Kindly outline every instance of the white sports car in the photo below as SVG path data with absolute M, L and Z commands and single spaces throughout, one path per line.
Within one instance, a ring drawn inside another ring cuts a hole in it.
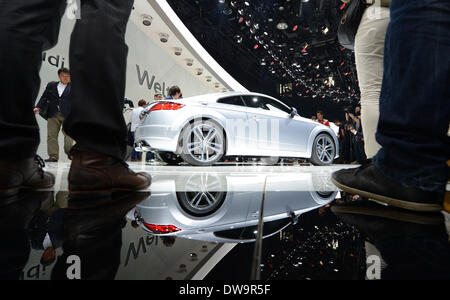
M 315 165 L 330 165 L 338 155 L 338 140 L 333 130 L 326 126 L 298 115 L 296 109 L 287 106 L 278 100 L 267 95 L 245 92 L 229 92 L 225 93 L 211 94 L 176 100 L 167 100 L 155 102 L 144 110 L 140 126 L 135 131 L 135 147 L 137 151 L 144 152 L 150 151 L 157 152 L 164 161 L 170 164 L 175 164 L 183 161 L 196 166 L 207 166 L 215 164 L 228 156 L 235 156 L 264 158 L 268 164 L 276 164 L 280 158 L 306 158 Z

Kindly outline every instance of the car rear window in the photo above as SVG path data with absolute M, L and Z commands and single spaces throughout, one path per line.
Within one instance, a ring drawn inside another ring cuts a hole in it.
M 232 96 L 234 97 L 230 97 L 219 99 L 217 102 L 217 103 L 230 104 L 230 105 L 245 106 L 245 104 L 240 96 Z

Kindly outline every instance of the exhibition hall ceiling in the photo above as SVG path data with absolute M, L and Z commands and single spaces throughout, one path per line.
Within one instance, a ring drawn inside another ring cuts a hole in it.
M 341 46 L 337 40 L 337 27 L 346 6 L 341 0 L 253 0 L 243 1 L 221 0 L 168 0 L 169 4 L 192 33 L 212 56 L 235 78 L 251 90 L 274 94 L 277 93 L 282 96 L 322 99 L 330 101 L 356 103 L 359 98 L 359 90 L 353 52 Z

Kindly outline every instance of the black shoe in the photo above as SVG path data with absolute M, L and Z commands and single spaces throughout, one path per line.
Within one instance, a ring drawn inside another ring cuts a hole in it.
M 35 157 L 18 161 L 8 160 L 0 160 L 0 197 L 16 195 L 22 189 L 27 189 L 34 190 L 45 189 L 53 187 L 55 182 L 55 178 L 53 174 L 44 171 L 45 164 L 40 157 L 36 155 Z
M 444 192 L 432 192 L 424 191 L 420 189 L 406 186 L 400 183 L 396 182 L 385 176 L 370 162 L 358 168 L 340 170 L 332 174 L 332 182 L 339 188 L 347 192 L 360 195 L 380 202 L 405 209 L 416 211 L 432 212 L 442 210 L 442 206 L 444 198 Z

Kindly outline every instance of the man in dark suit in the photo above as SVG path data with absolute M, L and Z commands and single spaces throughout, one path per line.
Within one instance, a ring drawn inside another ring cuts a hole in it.
M 34 108 L 35 113 L 39 113 L 44 106 L 46 106 L 46 118 L 48 122 L 47 141 L 47 148 L 49 157 L 45 162 L 57 162 L 59 159 L 59 152 L 58 137 L 65 118 L 69 115 L 71 106 L 70 95 L 71 88 L 70 77 L 70 71 L 65 68 L 58 70 L 58 74 L 60 81 L 58 82 L 50 82 L 47 86 L 42 96 L 35 109 Z M 64 151 L 70 159 L 70 151 L 73 145 L 73 140 L 62 130 L 64 137 Z
M 81 18 L 77 19 L 71 37 L 69 56 L 71 67 L 71 111 L 63 123 L 65 132 L 77 142 L 70 152 L 73 158 L 68 178 L 70 193 L 82 193 L 94 191 L 135 190 L 146 189 L 151 183 L 151 177 L 146 173 L 134 173 L 124 161 L 127 148 L 127 129 L 122 109 L 125 96 L 126 76 L 126 66 L 128 50 L 125 41 L 126 26 L 133 7 L 134 0 L 91 0 L 79 1 Z M 23 188 L 40 189 L 54 186 L 55 179 L 52 174 L 43 170 L 43 161 L 35 155 L 39 144 L 39 129 L 33 110 L 40 84 L 39 72 L 42 61 L 42 51 L 48 50 L 56 44 L 59 33 L 60 22 L 65 10 L 67 1 L 61 0 L 0 0 L 0 154 L 0 195 L 14 193 Z

